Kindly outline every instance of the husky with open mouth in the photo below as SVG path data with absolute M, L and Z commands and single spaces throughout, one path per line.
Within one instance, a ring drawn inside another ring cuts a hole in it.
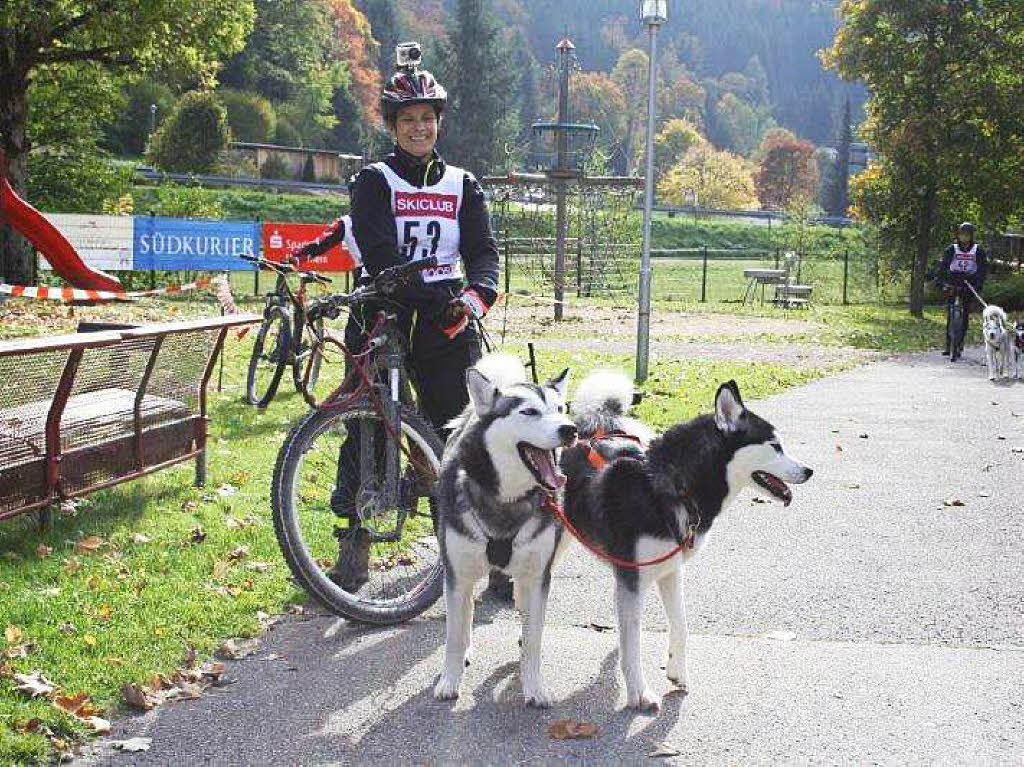
M 494 568 L 513 578 L 524 616 L 521 646 L 521 683 L 527 704 L 544 708 L 552 703 L 541 676 L 541 640 L 553 560 L 563 532 L 548 507 L 551 497 L 559 494 L 566 480 L 559 467 L 557 451 L 575 443 L 577 428 L 566 415 L 565 394 L 569 370 L 542 386 L 527 383 L 523 366 L 512 358 L 497 356 L 486 357 L 466 374 L 471 405 L 449 425 L 453 430 L 445 450 L 438 485 L 438 533 L 445 570 L 446 644 L 443 669 L 434 691 L 437 699 L 457 698 L 471 640 L 474 585 Z
M 813 470 L 785 454 L 774 426 L 745 408 L 735 381 L 729 381 L 717 390 L 714 413 L 674 426 L 647 446 L 648 429 L 624 415 L 632 401 L 632 384 L 623 374 L 597 373 L 583 381 L 573 403 L 574 418 L 579 428 L 580 444 L 562 453 L 562 467 L 568 478 L 565 494 L 565 515 L 572 527 L 606 562 L 614 558 L 615 600 L 619 629 L 620 662 L 625 680 L 628 706 L 644 710 L 657 710 L 660 704 L 647 685 L 641 665 L 641 621 L 644 596 L 651 584 L 657 583 L 670 626 L 667 677 L 680 688 L 687 689 L 687 633 L 683 589 L 683 564 L 701 548 L 714 522 L 743 488 L 750 487 L 758 494 L 787 505 L 793 500 L 789 484 L 807 482 Z M 658 563 L 640 567 L 631 564 L 657 561 L 675 549 L 680 552 Z

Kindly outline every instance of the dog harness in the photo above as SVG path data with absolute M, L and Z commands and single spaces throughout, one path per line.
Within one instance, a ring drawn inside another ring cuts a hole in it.
M 594 435 L 587 439 L 579 440 L 578 444 L 586 450 L 589 463 L 597 470 L 603 469 L 609 462 L 595 447 L 595 443 L 603 440 L 624 439 L 634 442 L 643 450 L 647 447 L 639 437 L 620 431 L 605 432 L 604 430 L 598 429 Z

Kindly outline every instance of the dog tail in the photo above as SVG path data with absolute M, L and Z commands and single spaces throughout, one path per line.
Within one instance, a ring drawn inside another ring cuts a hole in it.
M 520 359 L 512 355 L 495 353 L 483 356 L 473 367 L 498 387 L 503 387 L 526 382 L 527 376 L 525 368 Z
M 651 429 L 636 419 L 630 418 L 627 414 L 633 403 L 634 390 L 631 380 L 623 372 L 612 370 L 598 370 L 585 377 L 577 389 L 572 405 L 573 416 L 582 437 L 589 437 L 600 432 L 622 431 L 640 438 L 644 444 L 649 444 L 655 436 Z
M 633 399 L 633 384 L 623 372 L 611 370 L 599 370 L 588 375 L 578 386 L 573 403 L 573 411 L 578 414 L 598 414 L 615 417 L 625 415 L 631 406 Z

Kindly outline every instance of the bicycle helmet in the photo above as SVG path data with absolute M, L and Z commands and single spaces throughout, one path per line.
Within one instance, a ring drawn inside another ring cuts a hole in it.
M 395 119 L 400 108 L 412 105 L 425 103 L 432 105 L 439 116 L 447 104 L 447 92 L 436 80 L 432 74 L 425 70 L 397 71 L 385 86 L 380 100 L 382 113 L 387 122 Z
M 973 224 L 969 222 L 964 222 L 959 225 L 958 230 L 957 228 L 958 233 L 962 233 L 966 232 L 970 235 L 972 240 L 974 239 L 975 235 L 975 228 Z

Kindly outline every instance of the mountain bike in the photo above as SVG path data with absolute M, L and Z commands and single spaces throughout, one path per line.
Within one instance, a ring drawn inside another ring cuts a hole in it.
M 256 264 L 260 269 L 277 273 L 275 290 L 267 294 L 262 323 L 256 335 L 247 375 L 246 390 L 246 402 L 261 408 L 266 407 L 275 395 L 286 366 L 291 366 L 294 385 L 312 407 L 316 405 L 315 389 L 318 382 L 323 358 L 322 351 L 323 319 L 309 320 L 306 309 L 306 287 L 311 284 L 331 285 L 330 279 L 313 271 L 301 271 L 290 264 L 277 262 L 254 256 L 240 256 L 245 260 Z M 297 293 L 292 291 L 287 278 L 298 274 L 300 286 Z
M 424 259 L 383 271 L 371 283 L 348 293 L 312 300 L 307 310 L 310 321 L 335 317 L 347 309 L 366 321 L 366 342 L 361 352 L 353 351 L 333 337 L 323 338 L 324 347 L 338 346 L 347 361 L 345 381 L 293 427 L 278 453 L 271 492 L 274 527 L 282 551 L 297 584 L 338 615 L 362 622 L 388 624 L 404 621 L 426 610 L 442 594 L 443 570 L 436 533 L 435 486 L 444 445 L 432 426 L 412 405 L 406 337 L 397 320 L 406 309 L 393 294 L 418 271 L 436 266 L 436 259 Z M 338 569 L 354 574 L 351 584 L 339 584 Z

